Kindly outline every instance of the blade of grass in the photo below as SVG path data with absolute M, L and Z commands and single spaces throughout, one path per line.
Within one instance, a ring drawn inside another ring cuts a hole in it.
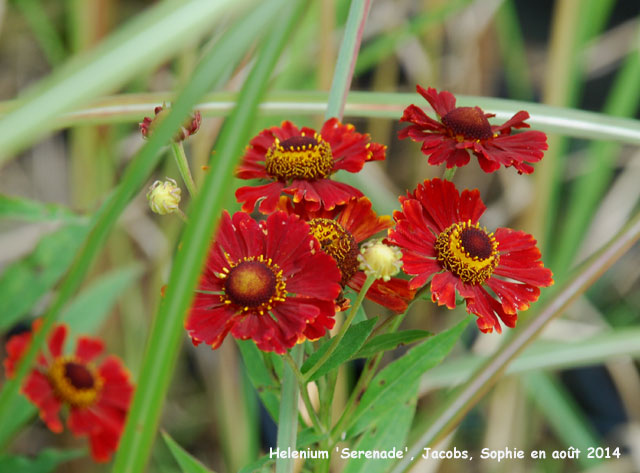
M 640 328 L 626 328 L 603 333 L 586 339 L 574 342 L 553 342 L 545 341 L 535 342 L 519 356 L 507 367 L 505 374 L 515 374 L 526 373 L 533 370 L 557 370 L 599 364 L 618 357 L 629 356 L 636 359 L 640 358 Z M 440 365 L 432 369 L 427 376 L 423 377 L 421 387 L 422 394 L 434 389 L 454 386 L 460 384 L 467 379 L 486 361 L 487 357 L 481 356 L 466 356 Z
M 638 214 L 622 232 L 611 241 L 609 245 L 591 259 L 573 279 L 561 288 L 555 297 L 533 318 L 516 330 L 511 339 L 507 342 L 460 388 L 448 397 L 441 409 L 434 416 L 427 429 L 412 446 L 404 459 L 396 464 L 391 473 L 402 473 L 412 462 L 411 457 L 418 458 L 423 448 L 432 445 L 441 440 L 461 421 L 464 416 L 482 397 L 497 380 L 511 361 L 528 345 L 537 338 L 548 322 L 560 314 L 582 293 L 587 289 L 640 238 L 640 214 Z
M 252 122 L 257 112 L 258 104 L 266 89 L 272 71 L 291 30 L 291 25 L 286 29 L 279 23 L 272 36 L 268 37 L 252 70 L 243 87 L 235 110 L 223 126 L 216 147 L 215 172 L 207 173 L 202 188 L 189 210 L 189 220 L 169 278 L 166 295 L 160 306 L 152 327 L 142 365 L 141 375 L 113 468 L 114 473 L 130 473 L 142 471 L 147 463 L 160 415 L 183 335 L 183 320 L 192 299 L 213 231 L 217 223 L 225 197 L 229 192 L 233 166 L 250 136 Z M 223 53 L 235 43 L 247 44 L 247 31 L 264 31 L 267 24 L 278 15 L 280 19 L 300 9 L 300 2 L 292 9 L 290 1 L 277 0 L 261 3 L 248 17 L 236 24 L 232 32 L 222 40 L 218 50 Z M 215 66 L 215 55 L 209 54 L 206 60 L 207 66 Z M 290 9 L 286 12 L 282 9 L 285 4 Z
M 62 63 L 67 56 L 67 52 L 59 34 L 52 23 L 49 19 L 44 8 L 39 0 L 20 0 L 13 3 L 21 12 L 31 28 L 38 43 L 50 65 L 54 67 Z
M 608 140 L 635 145 L 640 145 L 640 121 L 570 108 L 495 98 L 457 95 L 457 103 L 461 106 L 479 106 L 488 112 L 496 114 L 496 121 L 506 120 L 519 110 L 526 110 L 532 115 L 528 121 L 533 128 L 548 132 L 556 132 L 575 138 Z M 156 105 L 171 99 L 171 94 L 133 94 L 100 99 L 92 107 L 71 112 L 61 117 L 55 126 L 62 128 L 79 124 L 90 124 L 138 122 Z M 348 95 L 344 113 L 350 117 L 370 117 L 398 119 L 407 105 L 413 103 L 425 108 L 429 106 L 415 93 L 352 92 Z M 322 114 L 326 109 L 328 93 L 316 91 L 298 91 L 294 92 L 273 92 L 267 95 L 259 109 L 262 114 L 277 115 L 289 114 L 306 115 Z M 218 92 L 208 95 L 197 107 L 205 117 L 227 116 L 233 108 L 237 99 L 237 94 L 226 92 Z M 7 109 L 10 103 L 0 103 L 0 114 Z
M 247 49 L 253 38 L 246 30 L 235 29 L 228 39 L 209 51 L 196 71 L 187 87 L 174 103 L 169 114 L 156 128 L 150 138 L 137 154 L 127 168 L 118 187 L 99 209 L 92 219 L 91 230 L 75 259 L 55 298 L 43 317 L 42 325 L 33 337 L 32 342 L 17 368 L 14 378 L 6 382 L 0 394 L 0 418 L 7 414 L 22 382 L 47 334 L 57 319 L 67 302 L 83 281 L 94 259 L 102 249 L 107 236 L 128 203 L 143 185 L 160 159 L 159 151 L 183 122 L 195 104 L 207 90 L 216 85 L 224 65 L 231 64 L 241 56 L 238 52 Z M 239 25 L 251 28 L 258 24 L 256 30 L 248 29 L 257 33 L 265 20 L 251 15 L 252 23 L 245 19 Z
M 495 16 L 497 37 L 505 72 L 507 86 L 510 96 L 517 99 L 530 101 L 534 98 L 533 86 L 526 60 L 527 57 L 517 12 L 515 5 L 514 0 L 505 0 Z
M 349 11 L 343 39 L 340 48 L 330 91 L 325 115 L 325 119 L 336 117 L 342 121 L 345 105 L 350 87 L 352 78 L 366 20 L 371 4 L 371 0 L 352 0 Z
M 371 41 L 362 48 L 357 61 L 354 74 L 359 75 L 364 73 L 392 54 L 405 43 L 415 36 L 420 36 L 424 34 L 434 27 L 440 26 L 450 18 L 472 2 L 470 0 L 452 0 L 433 10 L 428 11 L 412 18 L 405 24 L 391 30 Z
M 587 171 L 572 187 L 568 202 L 568 209 L 556 236 L 558 242 L 554 249 L 551 267 L 556 268 L 556 272 L 569 269 L 579 248 L 590 219 L 596 207 L 613 175 L 614 169 L 615 157 L 620 148 L 616 143 L 598 141 L 591 144 L 587 152 L 585 167 Z M 634 47 L 617 76 L 610 92 L 603 110 L 605 114 L 624 117 L 633 117 L 640 103 L 640 84 L 637 79 L 640 75 L 640 28 L 639 28 Z
M 166 60 L 186 45 L 194 42 L 210 28 L 214 19 L 231 6 L 244 5 L 246 1 L 221 0 L 217 1 L 193 0 L 184 2 L 166 1 L 135 18 L 88 53 L 76 57 L 27 92 L 19 101 L 19 105 L 0 121 L 0 166 L 12 156 L 51 130 L 57 116 L 85 103 L 92 98 L 117 89 L 141 71 L 148 69 Z

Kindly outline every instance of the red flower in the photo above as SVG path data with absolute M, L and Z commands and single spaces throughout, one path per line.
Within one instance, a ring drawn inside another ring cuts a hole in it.
M 53 328 L 48 340 L 48 353 L 39 355 L 37 365 L 28 375 L 22 389 L 27 398 L 39 408 L 41 418 L 50 430 L 56 433 L 62 432 L 63 427 L 59 414 L 63 404 L 69 405 L 70 413 L 67 420 L 67 425 L 74 435 L 85 435 L 89 437 L 92 457 L 99 462 L 107 462 L 117 447 L 124 425 L 134 387 L 129 380 L 129 374 L 116 356 L 109 356 L 96 368 L 93 362 L 104 350 L 103 342 L 97 338 L 82 336 L 77 339 L 76 349 L 74 355 L 64 355 L 63 347 L 67 336 L 67 325 L 58 325 Z M 6 346 L 8 358 L 3 361 L 7 377 L 12 377 L 16 366 L 31 342 L 32 332 L 26 332 L 10 338 Z M 33 323 L 34 331 L 39 327 L 39 321 Z
M 361 170 L 365 162 L 385 159 L 385 146 L 371 141 L 369 135 L 357 133 L 352 125 L 341 124 L 335 117 L 325 122 L 319 134 L 312 129 L 305 127 L 299 129 L 289 121 L 283 122 L 281 127 L 274 127 L 264 130 L 252 139 L 236 175 L 242 179 L 270 179 L 270 183 L 255 187 L 241 187 L 236 192 L 236 198 L 243 204 L 242 209 L 247 212 L 252 212 L 257 201 L 263 199 L 259 206 L 259 211 L 267 215 L 274 211 L 283 192 L 292 195 L 295 203 L 306 201 L 315 209 L 323 208 L 332 209 L 337 205 L 344 204 L 353 197 L 358 197 L 363 194 L 352 186 L 329 179 L 331 175 L 339 170 L 343 170 L 354 173 Z
M 350 200 L 346 205 L 338 206 L 331 210 L 321 209 L 316 211 L 310 210 L 304 204 L 292 205 L 288 199 L 281 199 L 279 206 L 289 212 L 299 215 L 308 222 L 312 233 L 318 240 L 323 250 L 334 258 L 342 274 L 341 287 L 348 286 L 359 293 L 366 279 L 366 274 L 358 269 L 360 264 L 357 258 L 359 251 L 359 244 L 376 234 L 391 227 L 393 223 L 389 216 L 378 217 L 372 209 L 372 204 L 366 196 Z M 407 281 L 400 278 L 392 278 L 388 281 L 376 280 L 366 294 L 367 298 L 398 313 L 406 311 L 408 304 L 414 297 L 415 291 L 410 289 Z M 346 308 L 343 303 L 342 310 Z
M 309 233 L 309 226 L 296 216 L 278 212 L 271 214 L 266 221 L 256 222 L 247 213 L 237 212 L 231 217 L 225 212 L 210 252 L 191 311 L 185 326 L 195 345 L 203 342 L 217 349 L 228 333 L 239 339 L 253 339 L 261 350 L 283 353 L 303 337 L 318 338 L 334 325 L 335 306 L 334 301 L 340 290 L 339 284 L 340 274 L 334 261 L 320 250 L 318 243 Z
M 429 157 L 428 163 L 438 165 L 446 161 L 446 168 L 465 166 L 470 161 L 469 150 L 476 156 L 482 169 L 488 173 L 498 170 L 501 164 L 506 167 L 514 166 L 520 174 L 531 174 L 534 169 L 528 162 L 537 162 L 542 159 L 544 152 L 548 147 L 545 133 L 538 131 L 528 131 L 511 135 L 511 129 L 530 127 L 524 121 L 530 117 L 527 111 L 520 111 L 503 125 L 491 125 L 487 119 L 496 115 L 484 113 L 479 107 L 455 107 L 456 99 L 449 91 L 438 92 L 433 88 L 424 89 L 418 85 L 417 90 L 429 103 L 438 116 L 439 122 L 426 115 L 423 110 L 412 104 L 405 109 L 401 121 L 413 123 L 399 132 L 399 138 L 403 139 L 409 137 L 414 141 L 422 143 L 421 151 Z
M 478 315 L 477 324 L 482 332 L 502 331 L 498 318 L 509 327 L 515 327 L 518 310 L 526 310 L 530 304 L 538 299 L 541 287 L 553 284 L 551 271 L 543 267 L 535 240 L 530 234 L 505 228 L 498 228 L 494 234 L 479 226 L 478 221 L 486 208 L 480 198 L 478 190 L 458 192 L 450 181 L 434 179 L 424 181 L 413 193 L 401 198 L 402 210 L 395 213 L 396 227 L 390 231 L 389 240 L 403 249 L 403 271 L 415 276 L 410 283 L 410 287 L 415 289 L 421 287 L 433 276 L 430 287 L 433 301 L 454 309 L 456 291 L 465 299 L 468 312 Z M 496 295 L 497 299 L 487 292 L 486 286 Z

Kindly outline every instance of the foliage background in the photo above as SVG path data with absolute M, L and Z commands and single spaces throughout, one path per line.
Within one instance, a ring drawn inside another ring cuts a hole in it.
M 55 2 L 0 0 L 0 114 L 21 109 L 11 101 L 29 95 L 28 88 L 45 78 L 44 89 L 54 86 L 50 74 L 72 87 L 75 75 L 65 64 L 75 59 L 77 71 L 88 65 L 80 56 L 117 30 L 124 45 L 114 63 L 123 67 L 93 71 L 91 81 L 52 99 L 25 120 L 3 123 L 0 192 L 5 196 L 0 203 L 0 331 L 7 336 L 32 317 L 42 315 L 56 297 L 58 285 L 87 234 L 90 219 L 124 177 L 126 168 L 143 144 L 136 125 L 159 101 L 172 99 L 194 76 L 194 68 L 229 28 L 248 17 L 247 1 L 197 20 L 192 12 L 164 23 L 151 10 L 199 3 L 99 0 Z M 416 83 L 471 96 L 505 98 L 637 118 L 640 68 L 638 30 L 639 7 L 635 2 L 602 0 L 526 1 L 375 1 L 371 8 L 351 90 L 345 118 L 389 146 L 387 162 L 369 165 L 356 182 L 384 213 L 397 207 L 396 196 L 443 171 L 427 165 L 416 144 L 396 139 L 402 109 L 410 103 L 426 105 L 413 91 Z M 546 330 L 540 342 L 511 367 L 519 373 L 503 378 L 465 418 L 448 445 L 478 453 L 479 448 L 564 449 L 571 445 L 620 445 L 624 458 L 604 465 L 599 461 L 474 463 L 474 471 L 632 471 L 639 469 L 640 378 L 634 357 L 640 353 L 638 248 L 634 248 Z M 617 137 L 616 142 L 573 137 L 544 118 L 568 116 L 566 112 L 543 109 L 530 123 L 551 133 L 549 151 L 533 176 L 519 176 L 507 169 L 487 176 L 473 163 L 456 173 L 457 187 L 478 187 L 489 209 L 482 223 L 488 227 L 509 226 L 535 233 L 559 287 L 574 267 L 608 241 L 638 211 L 638 122 L 621 122 L 632 138 Z M 183 226 L 178 219 L 150 214 L 143 194 L 153 179 L 179 176 L 167 152 L 103 242 L 98 240 L 99 253 L 73 301 L 60 312 L 77 332 L 100 331 L 111 351 L 122 356 L 134 376 L 140 374 L 146 340 Z M 215 353 L 183 342 L 160 424 L 181 445 L 215 471 L 236 471 L 275 443 L 275 426 L 261 407 L 245 373 L 236 346 L 228 341 Z M 249 136 L 284 119 L 319 127 L 329 87 L 350 2 L 342 0 L 317 0 L 310 2 L 268 84 L 268 105 L 242 130 Z M 208 173 L 218 173 L 215 144 L 232 93 L 240 90 L 256 55 L 256 42 L 247 37 L 247 49 L 228 50 L 233 59 L 221 64 L 203 107 L 204 125 L 186 149 L 199 184 L 205 179 L 201 166 L 212 165 Z M 470 327 L 453 358 L 424 377 L 413 431 L 418 435 L 431 412 L 448 395 L 447 387 L 468 377 L 477 357 L 494 351 L 503 338 L 479 335 Z M 54 436 L 35 421 L 8 442 L 10 451 L 34 455 L 49 445 L 64 448 L 78 444 L 69 436 Z M 441 311 L 429 301 L 419 301 L 407 316 L 402 326 L 440 332 L 462 318 L 464 311 Z M 180 471 L 164 443 L 155 441 L 149 471 Z M 78 458 L 59 467 L 59 471 L 109 471 Z M 418 467 L 441 472 L 469 471 L 465 463 L 448 461 Z M 340 375 L 343 400 L 358 366 L 354 364 Z M 135 34 L 160 24 L 163 35 L 136 38 Z M 221 205 L 231 210 L 237 208 L 230 191 Z M 493 111 L 498 102 L 467 101 Z M 131 21 L 140 21 L 138 28 L 120 29 Z M 366 308 L 371 316 L 384 313 L 374 306 Z M 149 48 L 142 60 L 133 49 Z M 66 113 L 76 106 L 84 110 L 74 116 Z

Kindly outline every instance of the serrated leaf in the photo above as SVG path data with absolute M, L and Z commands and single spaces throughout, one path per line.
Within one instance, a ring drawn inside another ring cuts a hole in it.
M 61 464 L 66 462 L 86 455 L 86 451 L 82 450 L 70 450 L 64 451 L 52 449 L 46 449 L 33 458 L 14 455 L 0 455 L 0 472 L 33 473 L 48 473 L 52 472 Z
M 243 359 L 247 374 L 251 383 L 257 392 L 263 404 L 274 420 L 278 420 L 279 406 L 279 395 L 278 397 L 279 388 L 274 382 L 271 376 L 260 351 L 252 340 L 236 340 L 238 346 Z
M 312 375 L 309 381 L 314 381 L 339 366 L 344 362 L 350 359 L 362 346 L 373 329 L 378 319 L 375 317 L 371 319 L 351 326 L 347 330 L 343 338 L 335 350 L 319 369 Z M 303 374 L 309 371 L 325 353 L 331 345 L 332 340 L 328 340 L 312 355 L 307 359 L 303 365 L 301 370 Z
M 183 473 L 213 473 L 213 471 L 204 466 L 201 462 L 191 455 L 174 440 L 173 440 L 169 434 L 163 431 L 162 436 L 174 458 L 180 467 Z
M 128 267 L 112 271 L 98 279 L 80 293 L 69 305 L 61 317 L 61 321 L 69 324 L 74 333 L 81 334 L 89 334 L 96 333 L 106 317 L 110 312 L 119 297 L 142 273 L 142 266 L 138 265 Z
M 88 230 L 87 225 L 73 224 L 63 227 L 45 236 L 41 239 L 32 253 L 26 257 L 9 265 L 0 278 L 0 300 L 2 304 L 0 323 L 0 331 L 5 330 L 16 322 L 48 291 L 52 288 L 69 267 L 75 254 L 76 249 L 80 245 Z
M 352 450 L 381 452 L 402 451 L 404 455 L 407 449 L 406 441 L 415 413 L 419 383 L 419 378 L 410 386 L 404 386 L 410 397 L 406 402 L 395 406 L 379 418 L 377 423 L 362 436 L 354 446 Z M 396 458 L 357 458 L 349 460 L 342 473 L 384 473 L 390 465 L 395 462 Z
M 7 196 L 0 194 L 0 219 L 11 219 L 31 222 L 54 221 L 64 220 L 65 221 L 72 221 L 82 219 L 67 207 L 57 204 L 43 203 L 27 199 Z
M 406 390 L 406 386 L 415 382 L 429 369 L 437 365 L 443 360 L 459 339 L 462 332 L 469 322 L 470 318 L 466 318 L 451 329 L 434 336 L 414 347 L 403 356 L 388 365 L 374 377 L 370 385 L 363 395 L 346 429 L 348 438 L 356 435 L 364 430 L 374 423 L 390 409 L 409 399 L 411 393 Z
M 420 330 L 408 330 L 404 331 L 380 335 L 375 337 L 364 345 L 357 353 L 352 356 L 352 359 L 361 358 L 368 358 L 379 352 L 392 350 L 400 346 L 416 342 L 433 335 L 431 332 Z

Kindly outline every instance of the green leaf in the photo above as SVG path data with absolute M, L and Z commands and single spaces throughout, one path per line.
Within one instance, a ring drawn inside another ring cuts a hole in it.
M 322 366 L 310 377 L 309 381 L 314 381 L 339 366 L 344 362 L 350 359 L 362 346 L 373 329 L 378 319 L 379 318 L 375 317 L 371 319 L 354 325 L 349 327 L 340 343 L 335 350 Z M 303 375 L 310 370 L 328 349 L 331 344 L 332 340 L 328 340 L 312 355 L 307 359 L 303 365 L 301 370 Z
M 45 449 L 39 455 L 34 458 L 30 458 L 21 456 L 5 455 L 0 455 L 0 472 L 31 473 L 48 473 L 52 472 L 61 464 L 66 462 L 86 455 L 86 451 L 77 449 L 64 451 L 52 449 Z
M 361 358 L 368 358 L 379 352 L 392 350 L 402 345 L 413 343 L 433 335 L 431 332 L 420 330 L 408 330 L 404 331 L 380 335 L 375 337 L 364 345 L 357 353 L 352 356 L 352 359 Z
M 471 318 L 466 318 L 451 329 L 434 336 L 413 348 L 400 358 L 388 365 L 374 377 L 370 385 L 363 395 L 347 426 L 348 437 L 353 436 L 364 430 L 374 423 L 390 409 L 409 399 L 411 393 L 405 388 L 420 379 L 424 372 L 440 363 L 454 346 Z
M 268 455 L 264 455 L 264 456 L 252 463 L 242 468 L 238 473 L 269 473 L 273 472 L 273 468 L 275 464 L 275 458 L 272 458 Z
M 65 226 L 45 236 L 41 239 L 32 253 L 26 257 L 11 264 L 4 272 L 0 278 L 0 300 L 3 306 L 0 322 L 0 331 L 5 330 L 24 316 L 31 307 L 46 293 L 54 286 L 70 265 L 74 256 L 74 252 L 87 234 L 88 229 L 86 225 L 73 224 Z
M 0 424 L 0 445 L 4 445 L 15 436 L 16 433 L 22 429 L 24 425 L 28 423 L 31 419 L 35 417 L 38 411 L 36 407 L 28 400 L 23 396 L 18 396 L 14 398 L 9 410 L 12 414 L 4 419 Z M 1 468 L 1 460 L 0 462 L 0 471 L 4 472 L 5 470 Z
M 409 399 L 403 403 L 395 406 L 379 418 L 376 424 L 363 435 L 354 446 L 353 450 L 372 452 L 390 452 L 394 449 L 406 454 L 406 441 L 414 416 L 417 402 L 418 380 L 414 380 L 411 386 L 405 385 L 406 390 L 409 395 Z M 395 462 L 395 458 L 375 458 L 358 458 L 350 459 L 342 473 L 382 473 L 387 470 L 388 466 Z
M 112 271 L 99 279 L 77 296 L 69 305 L 61 316 L 61 321 L 67 323 L 76 334 L 96 333 L 105 319 L 110 312 L 120 295 L 133 284 L 136 279 L 142 274 L 142 266 L 138 265 L 127 267 Z
M 212 473 L 212 470 L 207 468 L 198 460 L 191 455 L 174 440 L 172 438 L 169 434 L 163 431 L 162 436 L 174 458 L 180 467 L 183 473 Z
M 0 219 L 12 219 L 32 222 L 53 221 L 57 221 L 61 220 L 66 221 L 76 221 L 81 218 L 65 206 L 54 204 L 46 204 L 22 198 L 12 197 L 5 195 L 0 195 Z
M 265 407 L 273 419 L 278 419 L 280 397 L 278 396 L 279 388 L 269 374 L 269 370 L 265 364 L 261 353 L 252 340 L 238 340 L 236 341 L 243 359 L 247 374 L 252 384 Z

